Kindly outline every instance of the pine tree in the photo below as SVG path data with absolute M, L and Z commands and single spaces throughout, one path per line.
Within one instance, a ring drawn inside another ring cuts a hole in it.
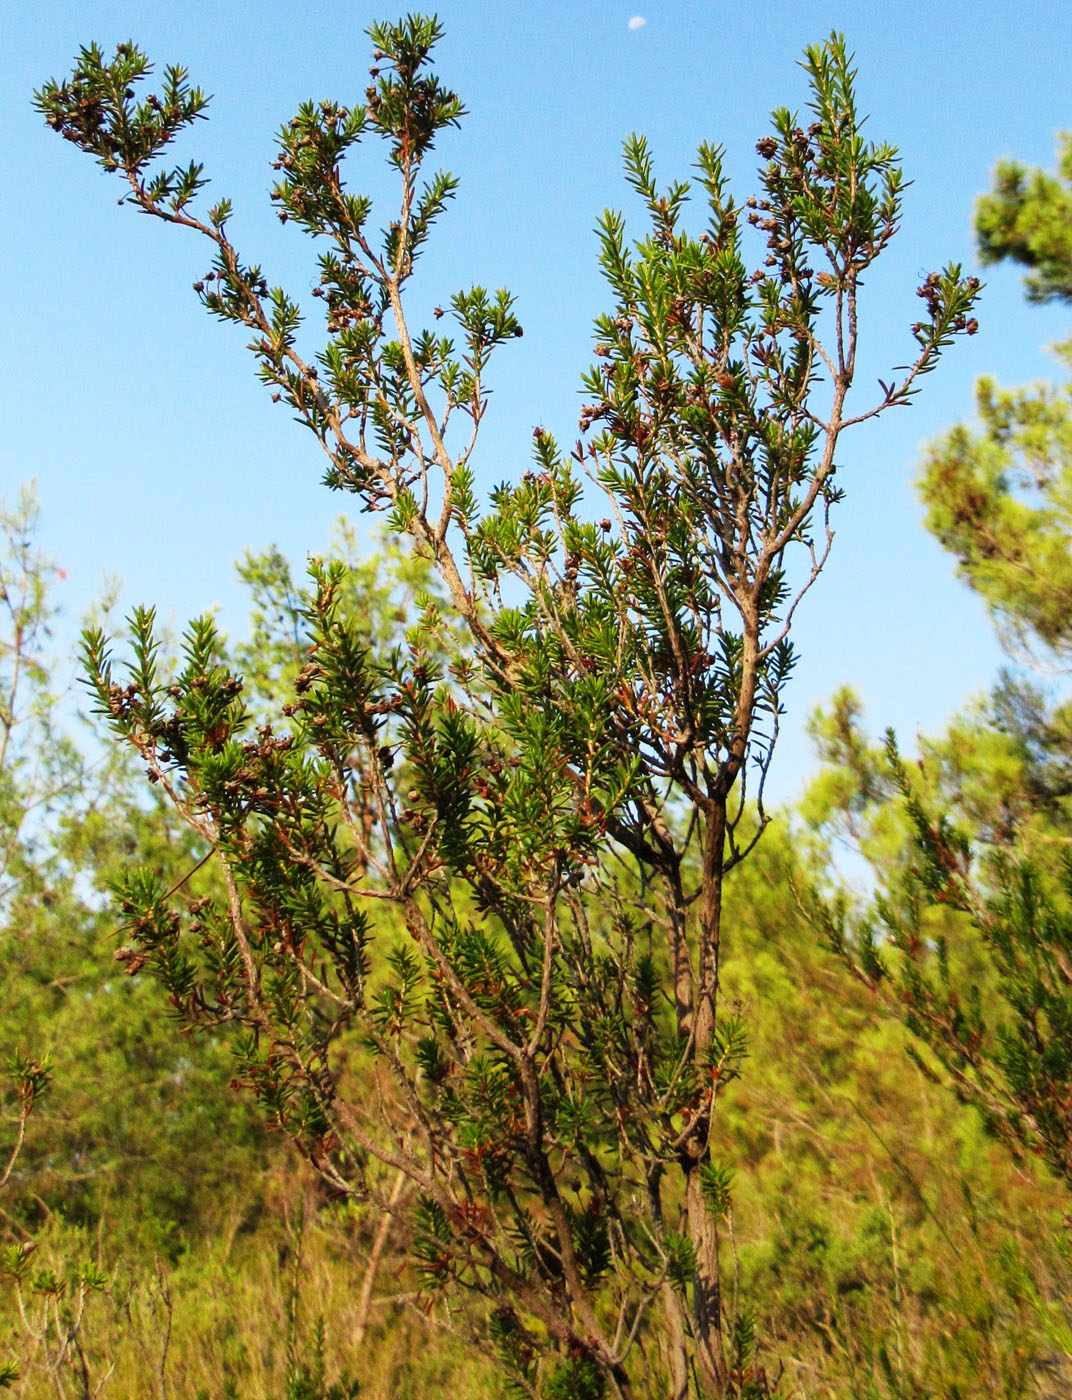
M 1026 168 L 1017 162 L 1001 161 L 996 168 L 992 191 L 978 200 L 975 223 L 980 254 L 985 264 L 1011 260 L 1029 269 L 1024 281 L 1028 299 L 1035 302 L 1072 301 L 1072 133 L 1063 133 L 1058 144 L 1056 174 Z
M 1072 1184 L 1072 861 L 1068 857 L 1072 710 L 1065 699 L 1052 704 L 1043 687 L 1022 669 L 1006 671 L 991 696 L 927 746 L 918 773 L 903 765 L 891 734 L 884 758 L 868 748 L 853 714 L 825 736 L 849 801 L 871 832 L 886 827 L 885 848 L 870 847 L 881 892 L 869 917 L 854 922 L 844 905 L 820 913 L 828 936 L 861 977 L 886 989 L 932 1056 L 928 1062 L 1016 1150 L 1040 1154 L 1066 1184 Z M 1072 401 L 1069 382 L 1007 391 L 985 377 L 977 386 L 978 427 L 957 426 L 928 448 L 919 481 L 929 528 L 957 560 L 961 576 L 985 601 L 1012 657 L 1065 675 L 1072 643 Z M 1067 190 L 1072 143 L 1065 137 L 1057 177 L 1004 162 L 997 167 L 993 191 L 977 205 L 976 230 L 983 261 L 1011 260 L 1032 269 L 1025 280 L 1029 301 L 1072 301 L 1072 201 Z M 890 806 L 902 802 L 909 844 L 899 847 Z M 1072 363 L 1072 341 L 1056 348 L 1064 367 Z

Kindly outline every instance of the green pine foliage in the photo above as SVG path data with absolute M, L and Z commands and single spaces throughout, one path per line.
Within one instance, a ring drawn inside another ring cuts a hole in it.
M 1063 133 L 1058 142 L 1056 174 L 1028 168 L 1014 161 L 1004 160 L 997 165 L 992 191 L 978 200 L 976 211 L 976 229 L 981 259 L 986 263 L 995 263 L 1008 259 L 1029 269 L 1024 281 L 1028 300 L 1039 302 L 1072 300 L 1072 134 Z
M 1015 646 L 1041 646 L 1042 651 L 1067 656 L 1070 638 L 1067 601 L 1072 583 L 1068 543 L 1072 516 L 1072 392 L 1068 383 L 1007 391 L 986 377 L 977 386 L 978 429 L 959 425 L 930 448 L 921 473 L 921 493 L 927 506 L 926 525 L 957 561 L 960 574 L 985 601 L 1005 638 Z M 1055 349 L 1064 368 L 1072 364 L 1072 343 Z
M 863 984 L 905 1022 L 912 1037 L 906 1048 L 922 1074 L 953 1089 L 991 1139 L 1000 1140 L 1020 1161 L 1037 1163 L 1037 1177 L 1063 1214 L 1053 1227 L 1054 1251 L 1023 1249 L 1016 1216 L 1005 1219 L 993 1253 L 1003 1295 L 1021 1313 L 1041 1344 L 1019 1377 L 1047 1394 L 1063 1393 L 1072 1347 L 1067 1314 L 1068 1187 L 1072 1177 L 1072 1123 L 1067 1115 L 1072 1081 L 1072 982 L 1069 963 L 1072 880 L 1069 863 L 1068 703 L 1060 687 L 1022 669 L 1026 660 L 1063 679 L 1067 670 L 1070 537 L 1068 510 L 1070 423 L 1067 385 L 1002 392 L 987 378 L 978 387 L 979 426 L 956 428 L 929 449 L 920 478 L 929 527 L 957 559 L 961 574 L 986 602 L 1019 669 L 1009 667 L 992 693 L 958 715 L 945 734 L 923 744 L 918 765 L 904 763 L 890 734 L 884 750 L 867 740 L 856 701 L 844 692 L 815 724 L 826 768 L 804 811 L 815 829 L 849 841 L 873 868 L 873 897 L 855 899 L 844 889 L 811 905 L 818 926 Z M 1002 163 L 992 193 L 977 208 L 977 230 L 984 260 L 1012 259 L 1033 269 L 1026 284 L 1030 300 L 1069 300 L 1071 207 L 1059 179 Z M 1000 1383 L 1013 1385 L 1017 1372 L 1004 1357 Z M 977 1195 L 967 1200 L 975 1229 Z
M 838 803 L 841 819 L 867 831 L 880 889 L 870 915 L 853 920 L 843 902 L 819 915 L 831 942 L 870 984 L 892 984 L 909 1026 L 930 1049 L 935 1067 L 1011 1146 L 1041 1155 L 1064 1182 L 1072 1181 L 1072 1124 L 1067 1109 L 1072 1078 L 1072 992 L 1069 951 L 1072 874 L 1068 863 L 1067 702 L 1053 703 L 1029 676 L 1009 671 L 990 698 L 928 747 L 918 773 L 902 763 L 891 735 L 883 757 L 870 753 L 848 702 L 825 722 L 828 752 L 847 779 Z M 962 576 L 986 601 L 1007 644 L 1022 656 L 1066 670 L 1072 549 L 1068 501 L 1072 467 L 1072 419 L 1066 385 L 1003 393 L 987 378 L 977 388 L 980 428 L 957 427 L 930 448 L 920 473 L 928 526 L 957 559 Z M 977 232 L 985 259 L 1011 258 L 1036 269 L 1027 286 L 1033 299 L 1067 299 L 1072 212 L 1055 179 L 1002 164 L 994 191 L 977 209 Z M 873 844 L 876 820 L 890 829 L 891 843 L 882 852 Z
M 1069 595 L 1069 494 L 1072 465 L 1072 422 L 1068 384 L 1037 385 L 1025 390 L 1002 390 L 987 376 L 977 386 L 978 427 L 958 426 L 933 445 L 925 459 L 919 482 L 930 530 L 957 559 L 961 574 L 988 604 L 1004 636 L 1018 645 L 1036 645 L 1063 658 L 1067 650 L 1067 599 Z M 1072 196 L 1067 187 L 1072 171 L 1072 137 L 1061 138 L 1056 176 L 1003 160 L 996 168 L 993 191 L 978 201 L 975 222 L 980 255 L 989 264 L 1008 259 L 1030 269 L 1024 281 L 1029 301 L 1072 301 Z M 1072 348 L 1067 344 L 1054 347 L 1064 369 L 1069 364 Z

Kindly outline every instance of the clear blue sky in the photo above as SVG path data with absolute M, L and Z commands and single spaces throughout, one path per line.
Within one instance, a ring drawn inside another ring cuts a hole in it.
M 149 601 L 178 620 L 215 604 L 232 632 L 243 627 L 243 603 L 231 562 L 247 548 L 277 543 L 297 560 L 324 547 L 332 519 L 352 503 L 321 488 L 319 448 L 258 385 L 240 333 L 209 321 L 189 288 L 208 262 L 200 242 L 115 205 L 119 189 L 87 158 L 53 136 L 29 106 L 32 87 L 67 71 L 79 44 L 135 39 L 159 64 L 181 61 L 214 97 L 210 115 L 178 154 L 205 160 L 215 194 L 235 200 L 232 235 L 245 255 L 299 295 L 314 283 L 314 265 L 297 232 L 280 227 L 268 205 L 273 133 L 305 97 L 358 100 L 367 82 L 366 24 L 395 10 L 334 0 L 153 6 L 128 0 L 42 0 L 8 9 L 2 30 L 2 312 L 6 338 L 0 495 L 36 475 L 43 507 L 43 545 L 68 571 L 62 601 L 71 620 L 90 602 L 106 572 L 124 578 L 124 602 Z M 1000 155 L 1051 165 L 1055 132 L 1071 124 L 1072 12 L 1055 3 L 816 4 L 808 1 L 732 4 L 714 0 L 559 0 L 538 5 L 447 0 L 437 10 L 447 29 L 438 67 L 472 112 L 439 153 L 463 184 L 424 272 L 424 294 L 438 301 L 474 281 L 515 291 L 526 337 L 501 353 L 480 464 L 485 483 L 517 474 L 527 466 L 533 424 L 575 436 L 579 372 L 589 362 L 591 318 L 608 304 L 596 271 L 594 220 L 604 205 L 625 205 L 619 142 L 632 129 L 648 134 L 663 181 L 686 173 L 700 139 L 723 142 L 743 198 L 771 106 L 805 102 L 800 50 L 839 27 L 855 51 L 871 134 L 899 144 L 909 179 L 902 236 L 866 289 L 861 402 L 878 374 L 909 356 L 919 277 L 950 258 L 972 263 L 971 206 Z M 810 708 L 843 681 L 860 688 L 875 727 L 894 723 L 906 744 L 988 683 L 1001 659 L 982 611 L 921 527 L 912 485 L 921 442 L 971 411 L 973 378 L 987 371 L 1012 384 L 1051 373 L 1044 346 L 1068 331 L 1066 314 L 1024 306 L 1014 271 L 990 271 L 979 335 L 954 350 L 915 403 L 843 443 L 845 500 L 830 567 L 800 612 L 796 635 L 801 658 L 771 789 L 792 794 L 812 762 L 802 726 Z M 369 146 L 369 188 L 383 188 L 378 156 Z

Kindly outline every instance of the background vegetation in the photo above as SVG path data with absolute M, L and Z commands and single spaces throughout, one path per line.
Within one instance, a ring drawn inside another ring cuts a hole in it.
M 930 526 L 989 604 L 1011 652 L 1009 673 L 911 761 L 869 738 L 852 694 L 838 694 L 814 721 L 822 770 L 796 813 L 785 813 L 725 885 L 723 989 L 748 1027 L 748 1057 L 721 1099 L 714 1146 L 727 1171 L 725 1259 L 735 1317 L 747 1317 L 761 1343 L 752 1383 L 802 1396 L 1063 1395 L 1072 1379 L 1072 1319 L 1068 1318 L 1072 933 L 1068 905 L 1069 715 L 1023 660 L 1065 665 L 1071 432 L 1066 387 L 1009 393 L 981 384 L 979 427 L 955 429 L 928 454 L 920 478 Z M 132 960 L 107 894 L 135 863 L 149 868 L 163 889 L 185 879 L 205 852 L 120 750 L 101 750 L 59 688 L 49 636 L 51 564 L 38 553 L 32 496 L 6 508 L 0 766 L 0 910 L 6 971 L 0 1041 L 10 1047 L 9 1162 L 3 1181 L 3 1319 L 14 1394 L 317 1397 L 494 1394 L 502 1368 L 466 1345 L 471 1320 L 432 1301 L 413 1262 L 415 1242 L 401 1216 L 334 1195 L 231 1086 L 236 1067 L 223 1037 L 182 1035 L 158 981 L 124 974 Z M 223 642 L 256 714 L 287 696 L 306 659 L 308 600 L 284 559 L 271 550 L 239 566 L 252 598 L 249 641 Z M 1068 199 L 1058 179 L 1003 166 L 978 218 L 984 257 L 1015 257 L 1030 267 L 1032 296 L 1068 297 Z M 342 608 L 367 641 L 390 647 L 433 584 L 427 570 L 386 542 L 375 561 L 357 561 L 353 537 L 342 527 L 331 554 L 351 563 Z M 209 864 L 196 870 L 189 893 L 212 897 L 216 875 Z M 838 872 L 870 870 L 857 889 Z M 408 1189 L 386 1178 L 382 1197 Z

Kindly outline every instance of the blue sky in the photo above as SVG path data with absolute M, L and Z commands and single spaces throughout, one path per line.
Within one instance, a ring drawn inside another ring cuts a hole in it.
M 314 262 L 297 232 L 281 228 L 268 206 L 274 133 L 305 97 L 358 100 L 367 82 L 367 23 L 395 11 L 366 3 L 201 3 L 154 7 L 128 0 L 41 0 L 9 11 L 3 31 L 0 269 L 8 367 L 1 381 L 0 495 L 36 476 L 43 508 L 42 543 L 68 572 L 61 601 L 72 623 L 111 573 L 123 577 L 123 604 L 146 600 L 177 620 L 216 605 L 230 631 L 242 630 L 244 611 L 231 562 L 247 548 L 277 543 L 296 560 L 325 546 L 332 520 L 352 502 L 322 488 L 319 450 L 257 383 L 240 334 L 208 320 L 189 287 L 209 261 L 198 241 L 115 205 L 120 190 L 86 157 L 55 138 L 29 106 L 32 88 L 67 71 L 80 43 L 135 39 L 158 63 L 182 62 L 214 97 L 209 116 L 177 154 L 205 160 L 214 193 L 234 199 L 232 234 L 244 255 L 300 296 L 315 282 Z M 633 129 L 649 136 L 662 182 L 687 174 L 699 140 L 724 143 L 738 195 L 746 195 L 771 107 L 804 105 L 806 81 L 796 64 L 804 45 L 841 28 L 857 56 L 859 93 L 874 137 L 898 144 L 909 180 L 902 234 L 867 286 L 858 404 L 868 400 L 876 376 L 909 356 L 919 278 L 950 258 L 972 264 L 971 203 L 1002 154 L 1050 166 L 1056 131 L 1071 124 L 1072 18 L 1052 0 L 1018 4 L 727 4 L 710 0 L 580 0 L 536 5 L 445 0 L 439 70 L 471 109 L 463 128 L 441 142 L 440 159 L 461 178 L 461 191 L 424 266 L 422 293 L 433 303 L 474 282 L 513 290 L 526 336 L 501 353 L 479 463 L 485 485 L 526 469 L 534 424 L 575 437 L 579 375 L 590 359 L 592 318 L 609 304 L 596 269 L 595 217 L 606 204 L 627 208 L 619 143 Z M 829 568 L 797 616 L 798 667 L 771 792 L 790 796 L 812 763 L 802 726 L 811 707 L 844 681 L 860 688 L 874 726 L 895 725 L 906 745 L 989 682 L 1001 659 L 980 606 L 953 577 L 950 562 L 922 530 L 912 485 L 921 443 L 971 411 L 973 378 L 984 372 L 1014 384 L 1052 373 L 1044 346 L 1069 331 L 1067 312 L 1025 307 L 1012 269 L 989 269 L 979 335 L 954 349 L 913 405 L 847 437 L 840 452 L 847 495 Z M 371 145 L 350 175 L 355 188 L 385 189 L 378 154 Z

